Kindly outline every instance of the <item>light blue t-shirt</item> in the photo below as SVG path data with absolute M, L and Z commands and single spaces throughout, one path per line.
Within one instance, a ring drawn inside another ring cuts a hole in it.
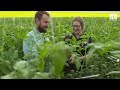
M 32 58 L 33 59 L 38 56 L 37 50 L 37 46 L 41 46 L 44 42 L 46 39 L 46 41 L 50 41 L 46 34 L 47 33 L 41 33 L 37 30 L 35 29 L 31 31 L 27 34 L 27 36 L 23 41 L 23 49 L 24 55 L 29 54 L 27 55 L 31 54 L 30 55 L 32 54 L 33 55 Z M 45 65 L 44 71 L 47 72 L 49 71 L 49 65 Z M 27 59 L 28 61 L 31 59 Z
M 24 54 L 32 54 L 36 57 L 38 54 L 37 53 L 37 49 L 36 48 L 38 44 L 39 46 L 44 43 L 45 38 L 49 39 L 46 37 L 45 36 L 46 33 L 41 33 L 37 30 L 35 29 L 31 31 L 27 34 L 27 36 L 23 41 L 23 50 Z

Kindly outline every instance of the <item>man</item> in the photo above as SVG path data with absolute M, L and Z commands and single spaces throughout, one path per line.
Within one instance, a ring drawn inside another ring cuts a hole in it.
M 81 60 L 85 59 L 85 55 L 87 54 L 88 50 L 89 49 L 85 50 L 85 48 L 87 45 L 87 43 L 92 43 L 92 38 L 90 37 L 88 36 L 90 35 L 86 36 L 88 35 L 83 32 L 84 28 L 84 23 L 83 18 L 79 17 L 75 17 L 72 22 L 73 33 L 72 31 L 71 35 L 69 35 L 65 36 L 65 40 L 66 44 L 73 45 L 74 45 L 73 40 L 76 40 L 77 44 L 78 45 L 80 46 L 76 48 L 73 52 L 76 52 L 79 56 Z M 65 66 L 64 70 L 67 72 L 70 72 L 72 70 L 76 70 L 76 67 L 74 63 L 71 55 L 67 58 L 69 58 L 67 62 L 69 65 L 70 66 Z
M 36 25 L 35 29 L 28 33 L 27 36 L 23 41 L 23 50 L 24 54 L 28 54 L 33 56 L 35 56 L 31 58 L 33 58 L 37 56 L 38 55 L 37 52 L 37 47 L 36 49 L 37 45 L 38 45 L 38 46 L 42 44 L 43 42 L 44 44 L 44 39 L 47 37 L 44 37 L 46 32 L 47 32 L 47 29 L 49 25 L 50 20 L 50 16 L 48 12 L 44 11 L 38 11 L 37 13 L 36 11 L 35 18 L 35 25 Z

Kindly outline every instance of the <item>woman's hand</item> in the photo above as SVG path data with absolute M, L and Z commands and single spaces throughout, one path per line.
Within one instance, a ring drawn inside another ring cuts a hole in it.
M 73 64 L 74 63 L 72 55 L 68 60 L 68 64 Z

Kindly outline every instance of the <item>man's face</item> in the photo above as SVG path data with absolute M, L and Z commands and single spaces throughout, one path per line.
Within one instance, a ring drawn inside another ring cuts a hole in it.
M 82 33 L 81 25 L 78 21 L 74 21 L 72 26 L 73 28 L 74 33 L 77 34 Z
M 37 25 L 37 29 L 41 32 L 46 32 L 49 25 L 50 20 L 49 16 L 48 16 L 45 14 L 44 13 L 40 21 L 39 18 L 36 23 Z

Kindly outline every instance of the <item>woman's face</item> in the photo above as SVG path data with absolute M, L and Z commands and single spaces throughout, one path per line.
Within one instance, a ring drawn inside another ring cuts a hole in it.
M 76 34 L 81 34 L 82 32 L 81 24 L 77 21 L 74 21 L 72 26 L 73 28 L 73 32 Z

